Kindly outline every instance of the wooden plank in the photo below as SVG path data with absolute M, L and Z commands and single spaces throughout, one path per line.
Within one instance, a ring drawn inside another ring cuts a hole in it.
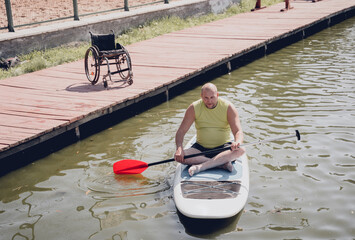
M 4 144 L 0 142 L 0 151 L 5 150 L 9 145 L 8 144 Z
M 49 119 L 38 117 L 35 118 L 23 116 L 12 116 L 7 114 L 1 113 L 0 114 L 0 118 L 2 119 L 0 123 L 0 126 L 5 126 L 18 127 L 25 126 L 28 128 L 36 129 L 41 130 L 51 130 L 67 122 L 68 121 L 62 120 Z M 1 136 L 2 135 L 8 134 L 5 132 L 4 134 L 2 132 Z
M 41 111 L 36 111 L 32 108 L 25 108 L 21 106 L 16 109 L 15 109 L 8 107 L 2 106 L 1 109 L 1 113 L 4 114 L 11 116 L 21 116 L 35 118 L 40 117 L 46 119 L 62 120 L 67 121 L 77 116 L 74 112 L 70 112 L 73 114 L 68 114 L 68 112 L 66 111 L 53 110 L 41 109 Z
M 42 132 L 43 131 L 26 128 L 22 128 L 7 126 L 0 126 L 0 130 L 1 132 L 5 132 L 8 134 L 0 136 L 0 143 L 12 144 L 27 138 L 29 138 Z

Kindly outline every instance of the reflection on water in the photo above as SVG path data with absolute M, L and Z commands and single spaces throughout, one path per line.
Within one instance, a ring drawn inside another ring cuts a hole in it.
M 235 216 L 225 219 L 195 219 L 187 217 L 182 214 L 178 211 L 177 211 L 179 219 L 181 223 L 184 227 L 187 234 L 195 237 L 205 238 L 203 237 L 215 238 L 221 235 L 235 231 L 242 231 L 242 229 L 238 229 L 237 226 L 239 220 L 244 211 L 243 209 L 240 213 Z
M 5 239 L 155 239 L 159 238 L 180 239 L 206 238 L 213 239 L 322 239 L 352 239 L 355 235 L 353 224 L 355 217 L 355 167 L 354 160 L 355 124 L 355 18 L 342 23 L 212 81 L 219 87 L 220 95 L 232 101 L 238 107 L 247 142 L 290 134 L 297 128 L 303 136 L 301 142 L 289 140 L 248 147 L 247 151 L 250 162 L 250 195 L 243 213 L 225 221 L 194 221 L 178 214 L 173 201 L 171 187 L 175 163 L 152 166 L 140 175 L 113 175 L 112 164 L 121 159 L 138 159 L 149 163 L 170 158 L 174 152 L 174 136 L 188 105 L 199 97 L 200 88 L 194 89 L 170 101 L 88 138 L 21 169 L 0 178 L 0 224 L 1 236 Z M 194 131 L 189 131 L 187 139 L 194 135 Z

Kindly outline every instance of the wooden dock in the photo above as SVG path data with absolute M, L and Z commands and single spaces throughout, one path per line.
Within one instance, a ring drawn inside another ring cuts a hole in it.
M 208 78 L 215 73 L 223 74 L 244 64 L 281 48 L 355 15 L 355 0 L 325 0 L 315 3 L 311 1 L 299 0 L 291 2 L 293 9 L 281 13 L 284 3 L 256 11 L 237 15 L 226 19 L 164 35 L 148 40 L 126 46 L 132 58 L 134 78 L 134 83 L 130 86 L 119 83 L 109 83 L 109 89 L 105 90 L 100 77 L 98 85 L 91 86 L 85 77 L 83 60 L 7 79 L 0 80 L 0 160 L 2 164 L 0 176 L 10 171 L 48 154 L 91 134 L 94 125 L 101 122 L 112 124 L 116 123 L 114 119 L 122 112 L 130 113 L 134 106 L 147 106 L 153 98 L 165 100 L 183 85 L 191 83 L 202 76 Z M 102 65 L 102 72 L 107 71 Z M 113 77 L 119 79 L 118 75 Z

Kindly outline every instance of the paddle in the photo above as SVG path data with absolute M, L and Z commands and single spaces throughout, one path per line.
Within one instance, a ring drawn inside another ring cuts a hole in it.
M 144 162 L 139 160 L 127 159 L 121 160 L 113 164 L 113 170 L 115 174 L 139 174 L 146 170 L 148 167 L 173 161 L 174 161 L 174 158 L 171 158 L 166 160 L 150 163 L 148 164 Z M 296 135 L 291 135 L 275 138 L 263 140 L 258 140 L 260 141 L 240 145 L 240 147 L 242 147 L 259 144 L 272 141 L 277 141 L 289 138 L 296 137 L 297 137 L 297 140 L 300 140 L 300 134 L 298 130 L 296 130 Z M 207 154 L 216 153 L 217 153 L 230 149 L 230 146 L 226 146 L 226 147 L 210 150 L 194 154 L 188 155 L 187 155 L 183 158 L 190 158 Z

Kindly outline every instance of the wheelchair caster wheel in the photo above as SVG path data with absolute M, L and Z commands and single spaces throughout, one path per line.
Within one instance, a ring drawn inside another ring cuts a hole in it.
M 108 86 L 108 85 L 107 81 L 104 81 L 103 83 L 105 88 L 109 87 Z

